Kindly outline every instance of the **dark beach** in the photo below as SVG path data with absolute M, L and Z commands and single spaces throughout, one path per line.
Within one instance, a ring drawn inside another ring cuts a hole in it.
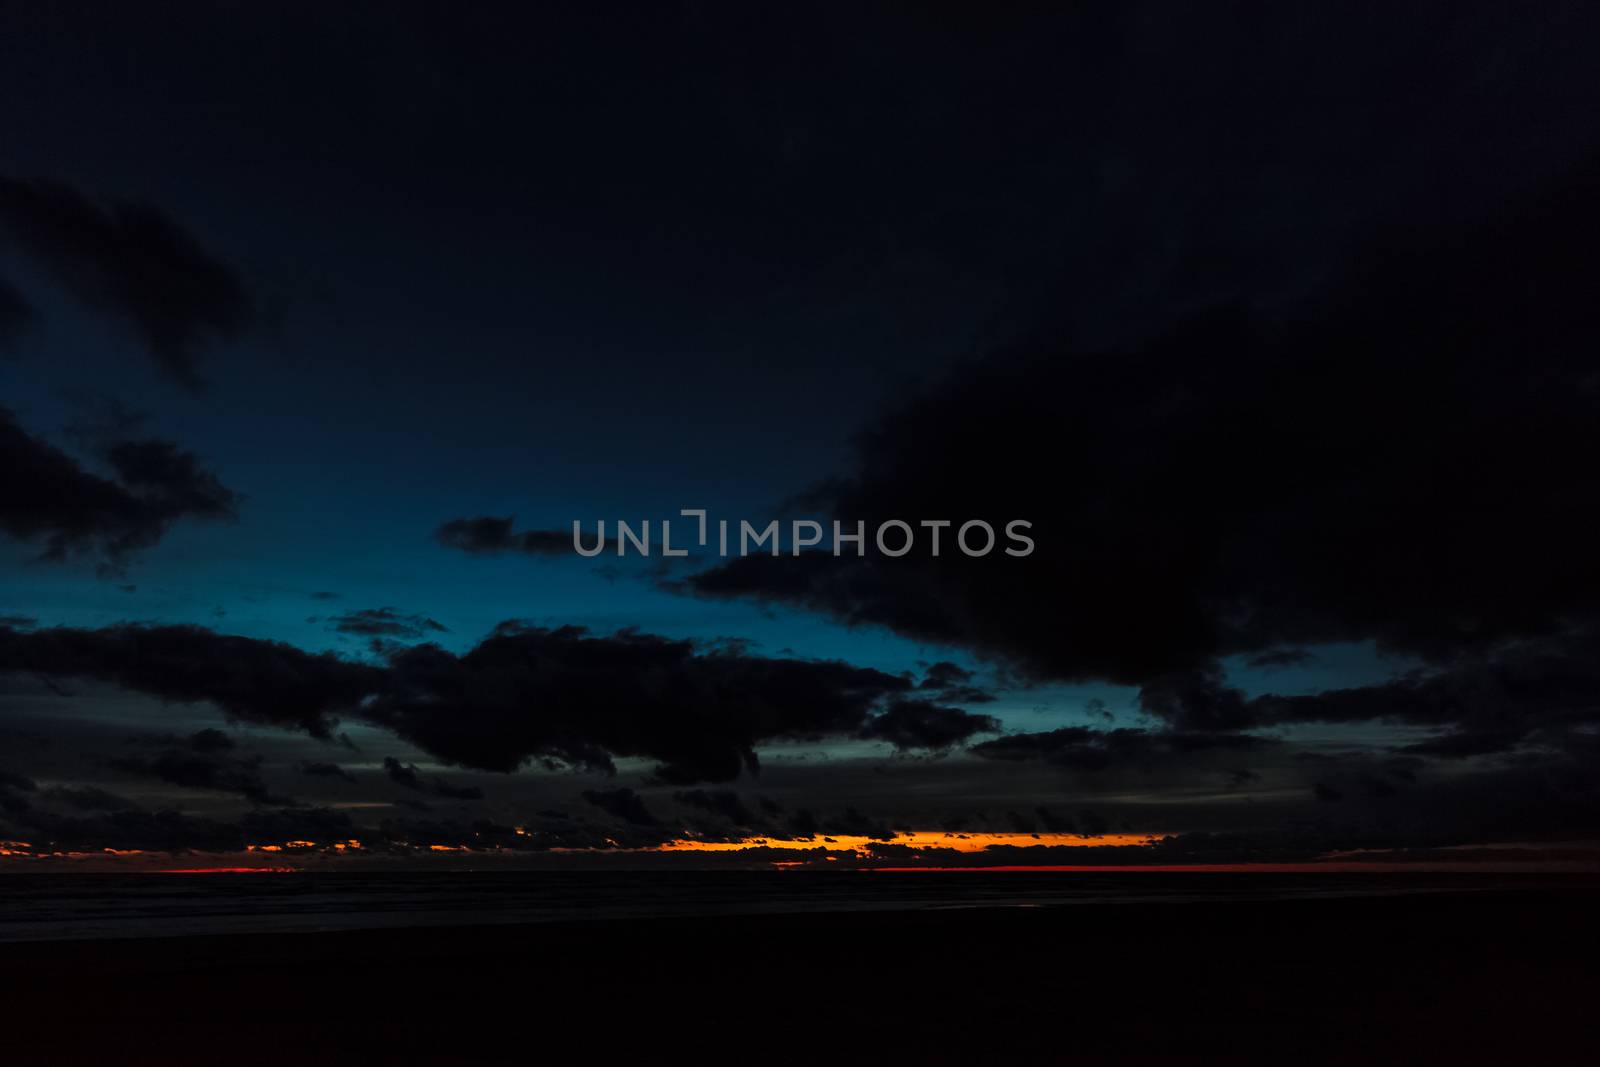
M 1593 1063 L 1597 1025 L 1596 882 L 1576 877 L 1529 887 L 1468 888 L 1376 897 L 1259 899 L 620 919 L 493 925 L 15 943 L 0 946 L 11 1063 L 362 1063 L 695 1062 L 980 1062 Z

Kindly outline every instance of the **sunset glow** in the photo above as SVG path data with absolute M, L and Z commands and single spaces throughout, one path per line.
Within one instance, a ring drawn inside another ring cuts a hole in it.
M 232 866 L 224 867 L 165 868 L 152 872 L 160 874 L 270 874 L 295 873 L 300 869 L 293 867 L 280 866 L 268 867 L 246 867 Z
M 1161 840 L 1164 835 L 1132 834 L 1112 834 L 1089 836 L 1070 834 L 994 833 L 954 833 L 942 831 L 906 831 L 889 840 L 847 835 L 805 838 L 771 838 L 755 837 L 734 841 L 672 840 L 650 851 L 673 852 L 711 851 L 724 852 L 755 848 L 805 850 L 852 851 L 869 855 L 873 846 L 895 845 L 976 853 L 993 846 L 1029 847 L 1145 846 Z

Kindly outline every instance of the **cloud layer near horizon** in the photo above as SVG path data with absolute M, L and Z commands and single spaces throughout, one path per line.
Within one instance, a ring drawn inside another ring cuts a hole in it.
M 95 679 L 172 701 L 212 703 L 237 720 L 331 738 L 340 716 L 381 726 L 450 764 L 507 773 L 533 760 L 609 770 L 621 756 L 654 760 L 660 780 L 676 783 L 729 780 L 757 765 L 756 746 L 779 739 L 863 736 L 887 739 L 898 749 L 945 748 L 997 726 L 991 718 L 902 698 L 913 686 L 908 678 L 832 661 L 772 658 L 632 632 L 595 637 L 578 628 L 543 629 L 508 622 L 460 656 L 434 645 L 394 646 L 376 664 L 305 652 L 280 642 L 219 634 L 201 627 L 124 625 L 97 629 L 0 627 L 0 669 L 42 677 Z

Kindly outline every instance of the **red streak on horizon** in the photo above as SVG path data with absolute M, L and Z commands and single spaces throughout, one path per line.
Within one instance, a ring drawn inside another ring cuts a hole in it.
M 210 867 L 208 868 L 176 868 L 158 869 L 148 873 L 165 874 L 254 874 L 297 873 L 300 868 L 292 867 Z
M 1141 865 L 1072 865 L 1050 866 L 995 865 L 937 866 L 862 866 L 857 870 L 882 873 L 971 873 L 994 872 L 1171 873 L 1363 873 L 1373 872 L 1520 873 L 1595 872 L 1595 864 L 1581 861 L 1564 862 L 1468 861 L 1419 861 L 1415 862 L 1337 862 Z

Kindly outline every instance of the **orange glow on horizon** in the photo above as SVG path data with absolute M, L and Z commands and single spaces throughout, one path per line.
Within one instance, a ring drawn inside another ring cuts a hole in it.
M 1146 846 L 1164 838 L 1162 834 L 1110 834 L 1087 836 L 1057 833 L 956 833 L 941 831 L 907 831 L 887 840 L 850 835 L 834 835 L 800 838 L 753 837 L 737 841 L 706 841 L 691 839 L 673 840 L 648 851 L 673 852 L 700 851 L 736 851 L 754 848 L 767 848 L 806 851 L 852 851 L 866 855 L 873 845 L 907 846 L 920 849 L 937 848 L 963 852 L 981 852 L 993 846 L 1034 847 Z

